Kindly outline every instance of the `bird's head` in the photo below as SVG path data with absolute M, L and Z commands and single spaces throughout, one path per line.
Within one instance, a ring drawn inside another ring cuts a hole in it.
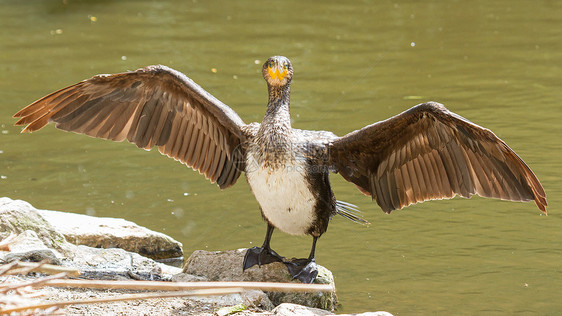
M 287 85 L 291 81 L 293 73 L 293 69 L 291 64 L 288 58 L 281 56 L 274 56 L 267 59 L 262 68 L 262 71 L 264 78 L 270 86 L 277 87 L 283 86 Z

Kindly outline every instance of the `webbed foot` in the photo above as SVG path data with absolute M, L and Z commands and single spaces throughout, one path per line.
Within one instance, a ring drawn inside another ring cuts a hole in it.
M 264 247 L 253 247 L 248 249 L 244 257 L 243 270 L 245 270 L 257 264 L 259 266 L 275 262 L 284 262 L 284 258 L 271 249 Z
M 318 268 L 315 262 L 314 258 L 310 259 L 293 259 L 289 261 L 284 261 L 293 279 L 297 279 L 304 283 L 312 283 L 318 275 Z

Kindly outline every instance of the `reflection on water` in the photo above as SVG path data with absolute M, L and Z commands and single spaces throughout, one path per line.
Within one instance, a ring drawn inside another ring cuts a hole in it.
M 181 1 L 27 1 L 3 1 L 0 36 L 0 195 L 27 200 L 38 207 L 129 219 L 182 240 L 186 254 L 196 249 L 231 249 L 261 244 L 266 230 L 255 201 L 243 179 L 223 192 L 196 173 L 154 151 L 146 153 L 132 146 L 65 133 L 48 128 L 32 135 L 20 135 L 10 115 L 44 94 L 99 73 L 119 72 L 159 63 L 179 69 L 231 107 L 247 122 L 262 120 L 267 95 L 260 71 L 261 63 L 272 54 L 289 56 L 295 69 L 292 91 L 292 115 L 295 128 L 328 129 L 340 135 L 398 113 L 419 102 L 435 99 L 475 123 L 488 127 L 509 144 L 535 171 L 548 193 L 551 216 L 543 217 L 534 205 L 472 198 L 425 203 L 385 216 L 374 203 L 336 175 L 331 178 L 337 198 L 359 205 L 372 225 L 366 228 L 335 217 L 318 244 L 317 262 L 333 270 L 344 312 L 384 309 L 397 314 L 428 313 L 501 314 L 521 312 L 551 314 L 561 310 L 560 294 L 562 236 L 557 208 L 560 203 L 560 98 L 561 23 L 560 3 L 548 1 L 514 3 L 509 1 L 402 3 L 387 1 L 348 3 L 336 1 L 310 2 L 288 1 L 257 5 L 251 1 L 188 3 Z M 289 236 L 276 232 L 272 246 L 285 256 L 307 256 L 312 238 Z

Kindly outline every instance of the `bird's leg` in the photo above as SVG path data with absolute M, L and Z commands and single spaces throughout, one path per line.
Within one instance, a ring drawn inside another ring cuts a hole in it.
M 275 262 L 284 262 L 284 257 L 280 256 L 274 251 L 270 247 L 270 240 L 274 230 L 274 227 L 268 223 L 267 229 L 266 236 L 264 243 L 261 247 L 253 247 L 247 250 L 244 258 L 243 271 L 257 264 L 259 266 L 270 263 Z
M 298 279 L 305 283 L 312 283 L 315 279 L 318 273 L 318 269 L 315 260 L 315 250 L 316 244 L 318 237 L 313 237 L 313 242 L 311 251 L 308 259 L 293 259 L 285 262 L 286 265 L 293 279 Z

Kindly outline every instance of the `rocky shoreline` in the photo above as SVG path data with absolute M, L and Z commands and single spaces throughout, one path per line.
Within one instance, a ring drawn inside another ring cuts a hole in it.
M 80 279 L 107 280 L 144 280 L 186 282 L 199 281 L 229 281 L 288 282 L 292 281 L 284 265 L 280 263 L 251 268 L 243 272 L 241 268 L 245 249 L 212 252 L 196 251 L 191 255 L 182 270 L 183 253 L 181 243 L 168 236 L 148 229 L 126 220 L 113 218 L 101 218 L 78 214 L 36 209 L 27 202 L 3 197 L 0 201 L 0 241 L 12 236 L 9 245 L 0 251 L 0 263 L 4 264 L 15 261 L 37 261 L 45 260 L 52 264 L 80 270 Z M 171 315 L 332 315 L 337 305 L 337 299 L 335 291 L 325 293 L 265 292 L 258 290 L 251 290 L 237 294 L 192 298 L 174 297 L 68 306 L 62 310 L 65 315 L 146 315 L 150 314 Z M 77 300 L 139 292 L 130 290 L 102 290 L 79 288 L 47 287 L 42 287 L 43 301 Z M 316 283 L 333 285 L 333 277 L 329 270 L 321 267 Z M 21 282 L 41 276 L 36 274 L 25 276 L 0 276 L 0 282 Z M 361 315 L 391 315 L 385 312 L 361 313 Z

